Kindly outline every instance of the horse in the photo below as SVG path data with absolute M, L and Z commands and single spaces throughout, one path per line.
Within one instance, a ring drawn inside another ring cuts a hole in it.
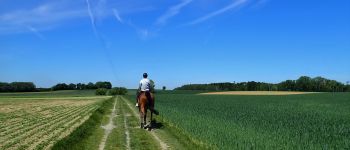
M 141 92 L 138 98 L 139 111 L 140 115 L 140 128 L 144 128 L 144 129 L 148 128 L 150 131 L 152 127 L 152 121 L 153 113 L 155 113 L 154 106 L 155 101 L 154 94 L 150 92 L 148 96 L 147 97 L 146 92 Z M 151 114 L 149 123 L 150 124 L 146 125 L 147 111 L 147 110 L 150 110 Z

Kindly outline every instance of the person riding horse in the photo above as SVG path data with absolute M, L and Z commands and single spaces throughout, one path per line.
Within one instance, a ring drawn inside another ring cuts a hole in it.
M 151 94 L 151 83 L 149 79 L 146 78 L 148 77 L 147 73 L 145 73 L 143 74 L 143 78 L 140 82 L 136 98 L 136 106 L 139 107 L 140 117 L 140 127 L 146 129 L 147 127 L 149 131 L 150 130 L 152 129 L 152 119 L 153 113 L 157 115 L 159 114 L 154 108 L 154 96 L 152 92 Z M 149 122 L 147 125 L 147 110 L 150 110 L 151 113 Z
M 150 95 L 151 84 L 150 80 L 146 77 L 148 77 L 148 74 L 146 73 L 143 74 L 143 80 L 142 78 L 139 84 L 139 87 L 137 92 L 136 101 L 136 105 L 134 106 L 138 107 L 140 105 L 138 104 L 139 96 L 143 93 L 145 93 L 146 96 L 149 101 L 151 100 L 151 93 Z

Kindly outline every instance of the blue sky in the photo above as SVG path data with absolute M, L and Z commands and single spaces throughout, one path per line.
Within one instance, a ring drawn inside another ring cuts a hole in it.
M 145 1 L 133 0 L 28 0 L 24 1 L 14 0 L 1 0 L 0 8 L 0 81 L 6 82 L 21 81 L 32 81 L 39 87 L 50 87 L 58 82 L 75 83 L 82 82 L 111 81 L 114 86 L 125 86 L 129 88 L 136 88 L 143 72 L 148 72 L 158 88 L 164 85 L 170 89 L 188 83 L 199 83 L 245 81 L 260 81 L 276 83 L 288 79 L 295 79 L 302 75 L 307 75 L 312 77 L 321 76 L 343 82 L 350 81 L 350 1 L 346 0 L 322 1 L 310 0 L 306 1 L 302 0 L 279 1 L 275 0 L 224 0 L 220 1 L 206 0 L 183 0 L 161 1 L 149 0 Z

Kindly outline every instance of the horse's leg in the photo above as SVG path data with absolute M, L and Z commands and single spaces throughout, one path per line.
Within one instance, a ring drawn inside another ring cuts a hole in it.
M 143 128 L 144 124 L 143 123 L 143 113 L 140 109 L 140 128 Z
M 145 120 L 143 120 L 145 125 L 147 122 L 146 123 L 147 113 L 147 109 L 145 109 L 144 115 L 143 119 Z M 147 125 L 143 127 L 145 128 L 144 129 L 148 128 L 147 127 Z
M 149 130 L 153 129 L 152 128 L 152 121 L 153 115 L 153 111 L 151 111 L 150 121 L 149 125 L 150 123 Z
M 146 116 L 145 107 L 141 105 L 139 108 L 140 108 L 140 117 L 141 127 L 139 128 L 144 128 L 146 124 L 145 120 L 144 119 Z

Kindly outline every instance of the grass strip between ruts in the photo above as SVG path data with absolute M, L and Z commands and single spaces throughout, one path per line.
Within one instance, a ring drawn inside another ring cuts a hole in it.
M 87 120 L 73 131 L 71 134 L 55 143 L 52 148 L 54 150 L 58 150 L 77 149 L 84 149 L 84 144 L 80 144 L 80 141 L 88 137 L 93 134 L 94 129 L 95 129 L 100 126 L 102 120 L 102 116 L 103 116 L 107 113 L 109 108 L 112 105 L 114 97 L 106 100 L 101 103 L 99 108 L 93 112 L 89 119 Z

